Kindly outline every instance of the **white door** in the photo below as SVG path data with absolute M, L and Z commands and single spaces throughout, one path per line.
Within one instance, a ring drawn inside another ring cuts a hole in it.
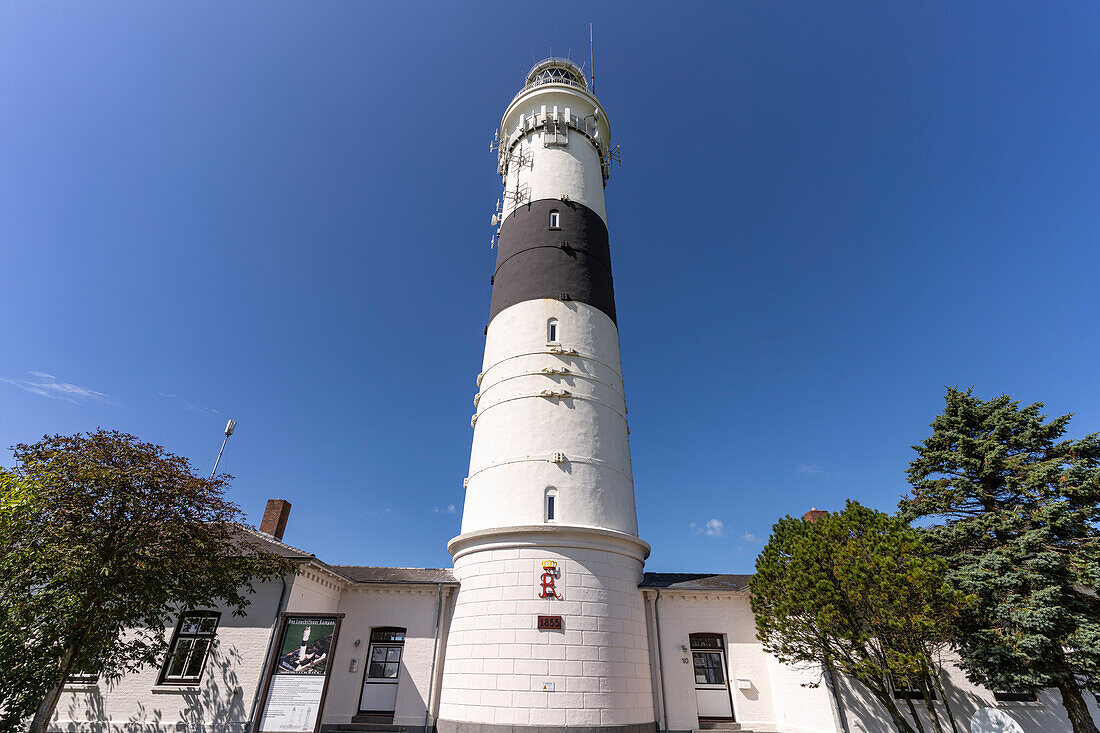
M 395 712 L 399 673 L 405 633 L 403 629 L 376 629 L 371 631 L 371 642 L 368 651 L 367 662 L 359 708 L 362 713 L 391 714 Z
M 690 640 L 699 719 L 717 719 L 732 720 L 733 714 L 730 694 L 729 690 L 725 651 L 721 635 L 711 634 L 692 634 Z

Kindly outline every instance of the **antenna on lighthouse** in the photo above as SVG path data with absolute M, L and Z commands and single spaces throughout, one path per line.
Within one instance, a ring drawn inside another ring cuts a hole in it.
M 593 25 L 590 21 L 590 59 L 589 63 L 590 85 L 592 93 L 595 94 L 595 84 L 594 61 Z
M 225 428 L 224 433 L 225 437 L 211 473 L 210 478 L 213 479 L 229 436 L 233 434 L 236 425 L 236 421 L 232 419 L 229 419 Z

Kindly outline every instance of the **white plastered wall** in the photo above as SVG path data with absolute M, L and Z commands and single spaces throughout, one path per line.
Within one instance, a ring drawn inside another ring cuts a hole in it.
M 462 584 L 450 626 L 439 719 L 493 724 L 544 726 L 591 726 L 648 723 L 654 721 L 644 609 L 637 587 L 641 574 L 641 560 L 605 550 L 546 547 L 538 549 L 512 548 L 475 551 L 458 557 L 454 572 Z M 543 560 L 556 560 L 561 571 L 557 583 L 562 599 L 538 599 Z M 565 622 L 563 631 L 538 631 L 535 624 L 538 614 L 561 615 Z M 552 683 L 554 691 L 543 691 L 544 683 Z
M 558 491 L 556 520 L 559 524 L 601 527 L 637 535 L 637 525 L 617 331 L 614 322 L 601 311 L 584 303 L 541 299 L 518 303 L 499 313 L 489 326 L 479 392 L 461 532 L 544 523 L 545 493 L 550 486 Z M 557 343 L 547 342 L 547 322 L 557 319 Z M 568 397 L 543 395 L 543 391 L 571 393 Z M 564 453 L 564 460 L 555 461 L 554 453 Z
M 943 661 L 943 683 L 951 709 L 961 730 L 969 732 L 972 718 L 982 708 L 992 708 L 998 711 L 997 715 L 1011 717 L 1026 733 L 1072 733 L 1072 726 L 1066 714 L 1057 690 L 1046 690 L 1039 695 L 1037 702 L 998 702 L 991 691 L 970 682 L 960 668 L 953 663 L 954 655 L 946 655 Z M 847 678 L 838 677 L 837 685 L 839 696 L 847 717 L 850 733 L 888 733 L 895 730 L 886 711 L 863 686 Z M 1086 693 L 1085 698 L 1095 722 L 1100 723 L 1100 710 L 1093 695 Z M 924 701 L 913 701 L 926 730 L 931 729 L 927 714 L 922 708 Z M 945 709 L 941 701 L 935 703 L 942 725 L 948 726 Z M 898 707 L 909 717 L 908 708 L 903 700 L 898 700 Z
M 693 633 L 715 633 L 724 635 L 735 720 L 747 729 L 785 733 L 835 733 L 837 729 L 828 692 L 824 685 L 814 689 L 802 685 L 820 681 L 817 673 L 785 667 L 764 651 L 756 638 L 753 615 L 745 593 L 685 592 L 662 590 L 658 607 L 663 671 L 669 731 L 687 731 L 698 729 L 699 723 L 689 636 Z M 656 592 L 647 590 L 651 630 L 657 628 L 653 605 Z M 749 689 L 738 689 L 738 679 L 749 680 Z M 658 695 L 662 684 L 656 675 L 653 683 Z M 651 643 L 656 648 L 656 639 L 651 636 Z
M 258 583 L 245 616 L 234 617 L 227 608 L 215 608 L 222 612 L 217 632 L 217 643 L 208 658 L 199 685 L 157 685 L 160 667 L 147 667 L 113 681 L 101 679 L 92 685 L 68 687 L 63 693 L 51 727 L 67 731 L 176 731 L 181 724 L 188 731 L 217 733 L 247 730 L 268 649 L 278 620 L 278 603 L 284 587 L 280 581 Z M 301 567 L 298 574 L 287 580 L 286 610 L 295 613 L 331 613 L 337 611 L 341 590 L 346 582 L 319 566 L 308 564 Z M 165 630 L 165 638 L 170 640 L 174 627 Z
M 431 687 L 432 655 L 435 648 L 437 608 L 442 590 L 444 604 L 440 621 L 440 645 L 444 644 L 445 614 L 453 587 L 428 585 L 360 584 L 345 590 L 338 609 L 345 614 L 341 630 L 323 716 L 323 724 L 348 723 L 357 712 L 362 687 L 367 669 L 367 657 L 371 629 L 385 626 L 406 628 L 406 638 L 399 673 L 394 725 L 423 726 Z M 350 669 L 352 659 L 357 660 L 355 672 Z
M 307 565 L 301 568 L 293 583 L 286 604 L 286 611 L 290 613 L 333 613 L 337 612 L 342 590 L 348 585 L 347 581 L 335 576 L 331 572 L 316 566 Z
M 101 679 L 92 685 L 67 687 L 61 696 L 50 729 L 69 731 L 177 731 L 179 725 L 187 731 L 217 733 L 229 731 L 245 731 L 275 623 L 282 584 L 275 580 L 257 585 L 246 615 L 235 617 L 226 608 L 214 608 L 222 613 L 217 631 L 217 644 L 209 656 L 199 684 L 192 686 L 157 686 L 160 667 L 147 667 L 113 681 Z M 165 638 L 170 640 L 174 627 L 165 630 Z

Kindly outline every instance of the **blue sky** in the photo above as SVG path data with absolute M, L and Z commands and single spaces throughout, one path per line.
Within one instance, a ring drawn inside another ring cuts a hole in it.
M 889 510 L 906 489 L 904 470 L 950 384 L 1046 402 L 1049 415 L 1074 411 L 1073 434 L 1100 430 L 1098 271 L 1100 267 L 1100 7 L 1094 3 L 768 3 L 498 5 L 445 3 L 2 3 L 0 20 L 0 445 L 104 427 L 130 431 L 210 470 L 227 417 L 240 421 L 220 467 L 236 476 L 230 495 L 256 523 L 269 496 L 294 503 L 286 540 L 334 563 L 447 566 L 446 541 L 458 531 L 492 266 L 489 219 L 501 189 L 487 143 L 532 61 L 553 53 L 585 59 L 588 21 L 595 23 L 597 88 L 623 152 L 607 194 L 641 536 L 654 546 L 649 570 L 747 572 L 777 516 L 842 505 L 846 496 Z

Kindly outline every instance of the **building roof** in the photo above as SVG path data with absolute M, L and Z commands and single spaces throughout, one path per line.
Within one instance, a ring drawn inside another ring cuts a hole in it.
M 238 528 L 241 532 L 242 540 L 261 549 L 291 560 L 304 560 L 315 559 L 315 555 L 294 547 L 275 539 L 273 536 L 260 532 L 242 524 L 237 524 Z
M 658 573 L 646 572 L 639 587 L 646 588 L 681 590 L 708 591 L 740 591 L 747 590 L 752 575 L 734 574 L 687 573 Z
M 410 568 L 342 565 L 331 565 L 333 569 L 354 581 L 360 583 L 426 584 L 458 584 L 451 569 Z

